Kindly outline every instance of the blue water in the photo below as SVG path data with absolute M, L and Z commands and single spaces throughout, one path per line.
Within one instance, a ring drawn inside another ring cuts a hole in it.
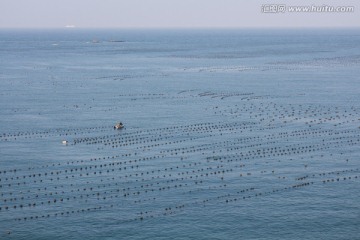
M 358 29 L 336 30 L 88 30 L 70 29 L 66 30 L 0 30 L 0 239 L 360 239 L 360 185 L 360 147 L 360 33 Z M 114 123 L 124 122 L 125 129 L 113 130 Z

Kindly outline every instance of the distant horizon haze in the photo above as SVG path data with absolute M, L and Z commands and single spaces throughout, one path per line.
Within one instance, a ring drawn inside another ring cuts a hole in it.
M 341 1 L 335 0 L 299 0 L 285 1 L 255 0 L 251 1 L 233 0 L 199 0 L 195 1 L 187 0 L 151 0 L 147 1 L 137 0 L 94 0 L 90 1 L 80 0 L 75 1 L 65 0 L 55 0 L 51 1 L 43 0 L 1 0 L 0 9 L 0 28 L 101 28 L 156 28 L 162 29 L 167 28 L 353 28 L 360 27 L 360 2 L 352 0 Z M 349 12 L 304 12 L 302 8 L 297 12 L 291 12 L 288 8 L 293 6 L 304 8 L 314 6 L 319 8 L 323 6 L 330 7 L 350 7 L 354 9 Z M 274 9 L 281 5 L 285 9 Z

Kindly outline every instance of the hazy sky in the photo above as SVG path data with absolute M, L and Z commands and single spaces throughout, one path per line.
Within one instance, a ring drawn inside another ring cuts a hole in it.
M 167 28 L 182 27 L 186 28 L 193 27 L 239 28 L 248 27 L 360 27 L 360 0 L 354 0 L 227 0 L 0 0 L 0 28 L 61 28 L 67 25 L 74 25 L 81 28 Z M 349 13 L 262 13 L 260 7 L 265 4 L 285 4 L 289 6 L 307 5 L 354 6 L 356 11 Z

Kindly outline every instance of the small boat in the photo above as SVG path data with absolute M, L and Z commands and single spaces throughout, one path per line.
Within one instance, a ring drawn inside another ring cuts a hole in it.
M 118 122 L 120 123 L 116 123 L 114 127 L 114 129 L 120 129 L 124 128 L 124 124 L 123 126 L 122 122 Z
M 67 145 L 68 143 L 68 141 L 67 140 L 63 140 L 62 143 L 63 145 Z

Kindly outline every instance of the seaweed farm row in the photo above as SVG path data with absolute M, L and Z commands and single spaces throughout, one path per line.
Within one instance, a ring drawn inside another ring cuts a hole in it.
M 317 104 L 317 105 L 275 103 L 269 98 L 249 98 L 253 93 L 237 94 L 218 94 L 211 92 L 202 92 L 197 96 L 206 97 L 216 97 L 217 101 L 223 101 L 227 97 L 247 97 L 246 101 L 228 102 L 224 104 L 209 105 L 203 111 L 217 119 L 216 121 L 193 121 L 187 124 L 171 124 L 167 126 L 136 128 L 127 123 L 124 129 L 114 130 L 112 125 L 102 126 L 63 128 L 34 131 L 5 132 L 0 134 L 0 145 L 11 147 L 21 144 L 50 142 L 62 151 L 62 155 L 54 154 L 51 159 L 33 160 L 20 159 L 13 167 L 1 167 L 0 172 L 0 220 L 17 224 L 24 224 L 30 221 L 48 221 L 55 218 L 90 217 L 95 213 L 101 213 L 109 218 L 115 214 L 118 222 L 149 221 L 155 218 L 164 218 L 181 214 L 190 214 L 193 210 L 212 208 L 214 204 L 226 206 L 230 204 L 238 205 L 258 199 L 289 194 L 295 191 L 303 191 L 358 182 L 360 177 L 360 168 L 358 164 L 358 157 L 360 141 L 360 118 L 359 109 L 355 107 L 341 107 Z M 60 140 L 66 140 L 67 145 L 62 145 Z M 189 90 L 177 94 L 194 92 Z

